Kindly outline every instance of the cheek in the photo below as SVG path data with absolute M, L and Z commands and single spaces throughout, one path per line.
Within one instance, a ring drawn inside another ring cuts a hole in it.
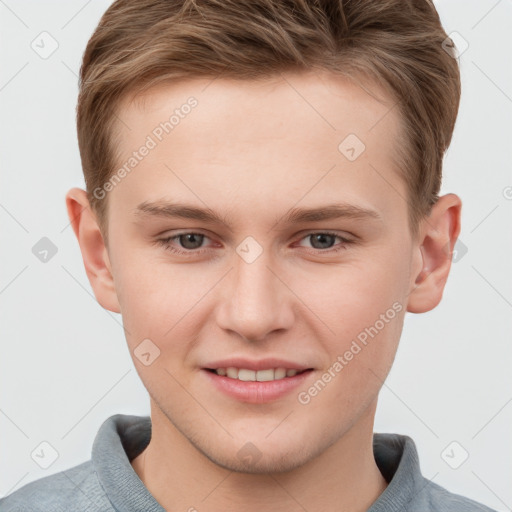
M 315 313 L 321 322 L 312 315 L 310 317 L 320 329 L 316 333 L 325 351 L 329 355 L 325 371 L 331 369 L 330 376 L 326 374 L 326 379 L 332 379 L 332 384 L 327 385 L 331 390 L 333 401 L 341 398 L 347 406 L 351 396 L 370 395 L 377 390 L 388 373 L 396 353 L 405 315 L 403 266 L 405 254 L 399 254 L 394 250 L 387 248 L 381 248 L 370 257 L 355 259 L 350 265 L 327 268 L 323 279 L 316 280 L 316 286 L 302 286 L 296 294 L 307 298 L 305 302 L 310 310 Z
M 197 280 L 190 271 L 184 272 L 181 266 L 153 262 L 148 264 L 148 258 L 138 257 L 133 254 L 124 258 L 121 264 L 122 272 L 117 276 L 120 284 L 118 294 L 121 307 L 126 339 L 134 365 L 142 381 L 153 397 L 163 402 L 168 394 L 179 397 L 181 389 L 177 382 L 187 387 L 191 376 L 188 372 L 188 354 L 199 328 L 199 324 L 195 305 L 207 291 L 205 283 Z
M 131 251 L 127 251 L 117 259 L 116 289 L 129 342 L 134 343 L 141 337 L 156 338 L 160 337 L 165 325 L 169 326 L 181 301 L 177 296 L 177 289 L 182 289 L 186 295 L 187 290 L 178 280 L 178 275 L 171 276 L 169 266 L 157 265 L 149 261 L 141 251 L 138 255 Z
M 119 271 L 116 275 L 116 288 L 121 308 L 128 344 L 132 350 L 146 338 L 153 340 L 161 350 L 160 362 L 186 348 L 185 340 L 192 339 L 200 326 L 198 315 L 204 310 L 205 299 L 209 291 L 222 275 L 207 269 L 202 273 L 192 264 L 177 265 L 165 261 L 165 255 L 154 256 L 155 249 L 151 253 L 142 251 L 127 251 L 117 262 Z M 178 344 L 177 339 L 183 341 Z
M 321 319 L 330 333 L 337 339 L 348 339 L 356 335 L 358 331 L 375 322 L 396 302 L 402 303 L 406 279 L 403 272 L 406 257 L 387 247 L 377 247 L 366 254 L 361 253 L 339 265 L 325 266 L 316 270 L 314 275 L 306 269 L 296 275 L 293 281 L 295 291 L 309 309 Z

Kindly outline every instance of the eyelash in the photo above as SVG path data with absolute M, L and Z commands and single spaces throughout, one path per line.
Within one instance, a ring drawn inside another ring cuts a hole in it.
M 195 256 L 203 253 L 209 249 L 201 249 L 183 250 L 177 249 L 170 244 L 170 242 L 177 239 L 181 236 L 189 234 L 202 235 L 206 238 L 209 238 L 207 236 L 197 232 L 185 232 L 162 239 L 157 239 L 155 242 L 171 252 L 183 256 Z M 307 238 L 312 235 L 319 234 L 332 236 L 341 240 L 342 244 L 325 250 L 312 248 L 309 252 L 314 251 L 317 255 L 318 253 L 325 254 L 331 254 L 336 253 L 347 248 L 346 246 L 355 243 L 355 241 L 342 237 L 336 233 L 327 231 L 313 231 L 303 236 L 300 240 Z

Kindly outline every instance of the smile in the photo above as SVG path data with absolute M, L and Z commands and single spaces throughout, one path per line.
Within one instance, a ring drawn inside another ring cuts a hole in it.
M 287 369 L 282 367 L 265 369 L 256 371 L 242 368 L 230 367 L 226 368 L 208 369 L 220 376 L 225 376 L 231 379 L 236 379 L 242 381 L 250 381 L 265 382 L 284 379 L 288 377 L 293 377 L 308 370 Z

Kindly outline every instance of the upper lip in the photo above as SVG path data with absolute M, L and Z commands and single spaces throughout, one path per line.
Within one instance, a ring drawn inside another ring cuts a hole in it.
M 259 360 L 251 360 L 239 357 L 233 358 L 219 360 L 209 363 L 204 367 L 207 369 L 213 369 L 233 367 L 240 369 L 247 369 L 255 371 L 267 369 L 280 368 L 301 370 L 314 369 L 310 366 L 278 358 L 267 358 Z

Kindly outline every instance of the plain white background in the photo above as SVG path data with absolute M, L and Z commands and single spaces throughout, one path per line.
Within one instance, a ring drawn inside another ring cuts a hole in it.
M 66 191 L 75 185 L 84 188 L 75 130 L 77 79 L 82 53 L 100 17 L 111 2 L 103 0 L 48 2 L 0 0 L 0 159 L 2 179 L 0 190 L 0 216 L 3 228 L 0 291 L 2 322 L 0 429 L 2 444 L 0 464 L 0 497 L 29 482 L 88 460 L 95 434 L 103 421 L 114 413 L 149 415 L 148 395 L 139 380 L 125 344 L 121 317 L 104 310 L 96 301 L 86 277 L 79 248 L 67 218 L 64 199 Z M 510 65 L 512 8 L 511 0 L 441 0 L 436 2 L 444 27 L 461 49 L 468 46 L 459 57 L 463 88 L 460 111 L 452 143 L 446 157 L 442 193 L 456 192 L 463 200 L 461 243 L 441 304 L 434 311 L 421 315 L 407 314 L 401 342 L 393 368 L 381 392 L 374 431 L 407 434 L 416 441 L 423 475 L 440 485 L 501 511 L 512 508 L 512 282 L 510 269 L 512 258 L 512 129 L 512 69 Z M 47 441 L 58 453 L 57 459 L 46 469 L 41 468 L 30 455 Z M 44 264 L 31 250 L 43 236 L 50 239 L 58 251 Z M 45 47 L 48 52 L 54 39 L 59 45 L 51 55 L 43 59 L 30 45 L 44 30 L 50 34 Z

